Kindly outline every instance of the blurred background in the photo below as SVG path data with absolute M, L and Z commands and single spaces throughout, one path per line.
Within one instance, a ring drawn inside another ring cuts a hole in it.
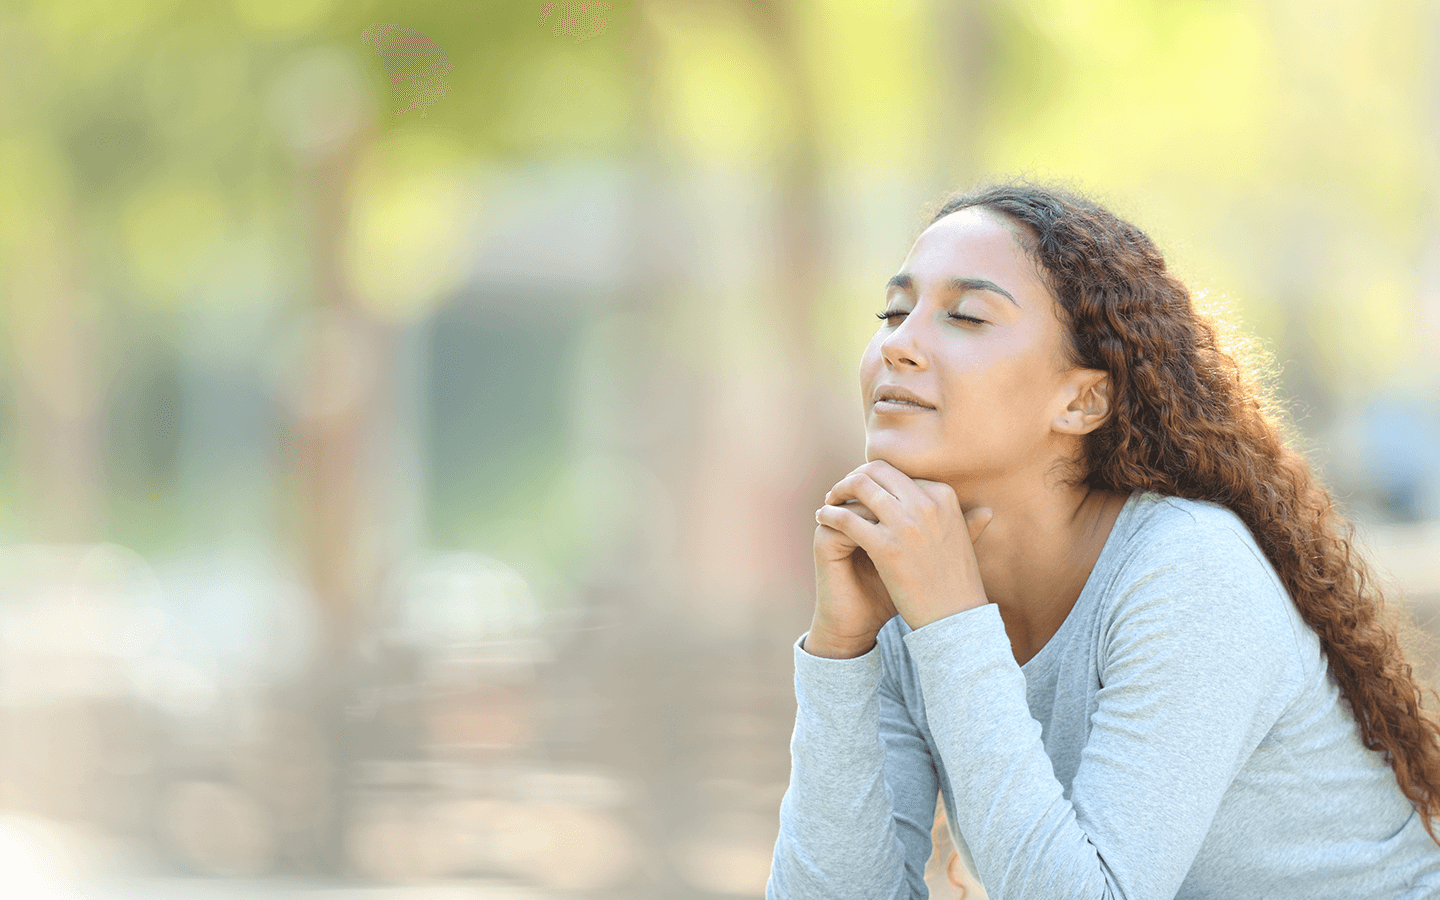
M 640 0 L 486 3 L 301 0 L 49 0 L 0 6 L 0 781 L 0 889 L 12 898 L 699 898 L 763 896 L 793 727 L 792 644 L 811 619 L 813 513 L 829 486 L 865 459 L 857 364 L 890 277 L 944 195 L 998 175 L 1059 179 L 1091 192 L 1151 232 L 1204 303 L 1264 354 L 1305 449 L 1360 533 L 1393 601 L 1427 631 L 1440 604 L 1440 6 L 1415 0 L 1125 0 Z M 1437 656 L 1418 629 L 1416 662 L 1433 679 Z

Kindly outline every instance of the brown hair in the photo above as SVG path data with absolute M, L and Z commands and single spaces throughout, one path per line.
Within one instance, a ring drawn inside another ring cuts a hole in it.
M 1188 288 L 1171 272 L 1150 237 L 1095 202 L 1066 190 L 1020 182 L 989 186 L 945 201 L 931 222 L 964 208 L 982 207 L 1011 222 L 1051 288 L 1067 326 L 1066 355 L 1073 365 L 1110 373 L 1111 416 L 1084 438 L 1083 459 L 1070 461 L 1071 483 L 1128 494 L 1136 489 L 1223 504 L 1242 519 L 1284 583 L 1304 620 L 1317 634 L 1334 680 L 1357 720 L 1365 747 L 1382 754 L 1438 844 L 1431 820 L 1440 814 L 1440 727 L 1422 706 L 1423 692 L 1402 652 L 1395 615 L 1386 606 L 1361 555 L 1352 546 L 1353 526 L 1341 516 L 1303 454 L 1287 446 L 1292 429 L 1262 380 L 1221 346 L 1216 334 L 1225 325 L 1195 311 Z

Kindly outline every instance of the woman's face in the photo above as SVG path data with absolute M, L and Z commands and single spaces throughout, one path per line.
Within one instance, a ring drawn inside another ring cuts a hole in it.
M 988 481 L 1033 468 L 1042 473 L 1052 464 L 1067 436 L 1052 431 L 1053 418 L 1064 413 L 1071 398 L 1065 391 L 1070 370 L 1061 351 L 1063 330 L 1056 305 L 1038 270 L 999 215 L 979 208 L 966 208 L 941 218 L 922 233 L 887 289 L 884 311 L 894 314 L 880 325 L 861 359 L 860 380 L 866 415 L 866 460 L 884 459 L 914 478 L 960 482 Z M 930 408 L 882 401 L 889 388 L 907 390 Z

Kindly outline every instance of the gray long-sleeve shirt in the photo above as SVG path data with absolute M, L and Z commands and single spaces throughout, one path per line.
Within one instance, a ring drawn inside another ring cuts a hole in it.
M 797 710 L 790 784 L 782 803 L 767 900 L 926 898 L 923 870 L 930 853 L 937 787 L 944 800 L 952 839 L 992 900 L 1024 898 L 1305 898 L 1417 898 L 1440 896 L 1440 853 L 1382 757 L 1362 745 L 1356 721 L 1329 674 L 1319 644 L 1241 519 L 1221 505 L 1136 491 L 1123 507 L 1077 602 L 1057 632 L 1024 667 L 1017 665 L 997 608 L 991 603 L 912 630 L 898 615 L 881 630 L 875 649 L 853 660 L 825 660 L 794 644 Z

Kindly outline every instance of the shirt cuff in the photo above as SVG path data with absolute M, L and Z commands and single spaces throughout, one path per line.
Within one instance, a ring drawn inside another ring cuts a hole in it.
M 883 675 L 883 665 L 878 639 L 875 646 L 860 656 L 848 659 L 835 659 L 812 655 L 802 647 L 808 630 L 794 644 L 795 675 L 797 686 L 813 687 L 835 700 L 861 701 L 875 693 Z
M 922 668 L 930 664 L 969 668 L 987 661 L 988 656 L 1002 651 L 1014 662 L 1011 648 L 998 607 L 992 603 L 986 604 L 937 620 L 904 635 L 902 639 L 912 657 Z

